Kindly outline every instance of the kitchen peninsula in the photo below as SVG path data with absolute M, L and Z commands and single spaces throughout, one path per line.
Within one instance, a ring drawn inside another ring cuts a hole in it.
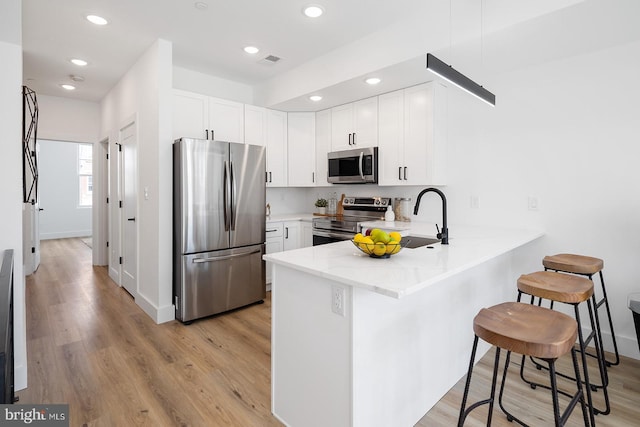
M 540 231 L 452 227 L 449 245 L 436 244 L 413 249 L 406 248 L 388 259 L 377 259 L 366 256 L 347 241 L 267 255 L 263 259 L 273 264 L 272 303 L 272 413 L 288 426 L 412 426 L 465 374 L 473 338 L 472 320 L 479 309 L 502 301 L 515 299 L 515 280 L 521 272 L 519 266 L 532 250 L 530 243 L 543 235 Z M 418 236 L 433 228 L 411 223 L 412 229 L 402 234 Z M 479 348 L 479 358 L 490 347 Z

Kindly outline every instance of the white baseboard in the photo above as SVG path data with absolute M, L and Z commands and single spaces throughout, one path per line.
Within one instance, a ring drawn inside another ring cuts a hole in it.
M 145 312 L 148 315 L 158 324 L 165 323 L 171 321 L 175 319 L 175 308 L 173 304 L 161 307 L 156 306 L 148 300 L 142 295 L 139 294 L 134 298 L 137 305 L 141 307 Z
M 88 237 L 92 236 L 92 229 L 86 230 L 65 231 L 61 232 L 40 233 L 40 240 L 60 239 L 65 238 L 69 238 Z

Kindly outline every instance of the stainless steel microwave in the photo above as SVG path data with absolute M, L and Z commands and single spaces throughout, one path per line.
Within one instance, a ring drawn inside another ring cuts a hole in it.
M 328 153 L 328 182 L 340 184 L 365 183 L 377 183 L 378 179 L 378 147 L 366 147 L 366 148 L 347 150 Z

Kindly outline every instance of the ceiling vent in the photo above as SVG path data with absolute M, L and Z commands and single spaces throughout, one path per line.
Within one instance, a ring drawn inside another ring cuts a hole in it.
M 276 63 L 281 60 L 281 58 L 274 55 L 269 55 L 267 56 L 258 62 L 260 63 L 270 65 L 272 65 Z

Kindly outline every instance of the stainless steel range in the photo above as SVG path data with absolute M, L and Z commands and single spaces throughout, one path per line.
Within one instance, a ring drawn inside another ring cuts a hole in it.
M 385 197 L 345 197 L 343 201 L 343 215 L 318 217 L 313 219 L 313 244 L 314 246 L 352 239 L 354 235 L 360 231 L 360 223 L 368 221 L 383 220 L 385 212 L 388 206 L 392 205 L 392 199 Z

